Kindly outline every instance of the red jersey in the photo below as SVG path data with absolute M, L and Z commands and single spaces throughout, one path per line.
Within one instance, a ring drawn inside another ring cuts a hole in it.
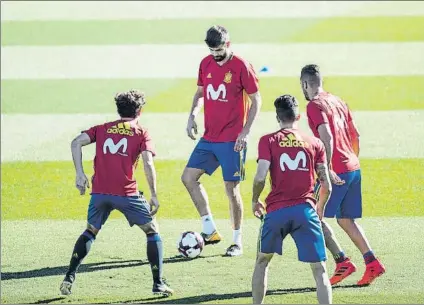
M 135 172 L 141 152 L 148 150 L 154 154 L 153 145 L 147 130 L 140 127 L 136 120 L 131 121 L 117 120 L 92 127 L 84 132 L 90 137 L 92 143 L 96 142 L 96 151 L 94 161 L 94 174 L 92 178 L 92 194 L 105 194 L 123 196 L 134 196 L 139 194 L 138 187 L 135 177 Z
M 257 92 L 259 87 L 258 83 L 258 79 L 251 64 L 236 55 L 232 55 L 230 59 L 222 66 L 219 66 L 211 54 L 202 60 L 200 64 L 198 76 L 198 86 L 203 86 L 205 132 L 203 138 L 208 141 L 215 142 L 230 142 L 235 141 L 245 124 L 249 107 L 249 100 L 247 95 L 252 94 Z
M 360 167 L 359 159 L 356 155 L 353 149 L 348 124 L 353 121 L 352 115 L 346 103 L 344 102 L 338 97 L 326 92 L 321 92 L 318 97 L 307 104 L 307 112 L 308 122 L 311 129 L 316 137 L 319 137 L 318 126 L 325 123 L 329 124 L 333 137 L 334 144 L 333 147 L 333 153 L 331 162 L 331 166 L 334 171 L 339 174 L 358 170 Z M 354 131 L 359 137 L 359 132 L 355 129 Z
M 271 191 L 266 199 L 266 207 L 267 213 L 283 208 L 307 202 L 315 206 L 316 201 L 314 196 L 315 174 L 315 166 L 319 163 L 326 163 L 325 147 L 320 139 L 308 135 L 296 129 L 282 129 L 278 131 L 261 137 L 258 146 L 258 159 L 266 160 L 270 162 L 270 169 Z

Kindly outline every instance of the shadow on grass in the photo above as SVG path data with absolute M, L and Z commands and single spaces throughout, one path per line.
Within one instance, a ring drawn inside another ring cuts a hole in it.
M 19 272 L 1 272 L 1 280 L 23 279 L 63 275 L 67 272 L 68 266 L 58 266 L 56 267 L 48 267 L 37 269 Z M 112 261 L 95 263 L 84 264 L 79 267 L 78 273 L 82 273 L 99 271 L 113 269 L 117 269 L 135 267 L 139 266 L 148 265 L 149 263 L 148 261 L 136 260 L 120 260 L 116 261 Z M 192 260 L 181 256 L 175 256 L 173 257 L 163 259 L 165 264 L 176 263 L 183 263 Z M 214 257 L 219 255 L 212 256 L 200 256 L 195 259 L 202 259 Z
M 251 290 L 246 292 L 231 293 L 221 294 L 207 294 L 196 296 L 187 297 L 181 298 L 174 298 L 154 297 L 150 298 L 135 300 L 119 301 L 113 303 L 126 303 L 149 304 L 193 304 L 198 303 L 218 301 L 235 299 L 242 298 L 251 298 L 252 296 Z M 266 295 L 275 295 L 298 294 L 312 292 L 316 291 L 315 287 L 309 287 L 305 288 L 295 288 L 281 289 L 269 290 Z M 353 285 L 345 285 L 341 286 L 334 286 L 333 289 L 361 288 L 361 286 Z M 113 304 L 111 303 L 103 303 L 106 304 Z

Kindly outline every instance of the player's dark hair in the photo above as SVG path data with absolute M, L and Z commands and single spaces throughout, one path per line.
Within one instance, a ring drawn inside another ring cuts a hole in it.
M 208 29 L 206 36 L 205 43 L 211 48 L 216 48 L 220 46 L 229 40 L 229 34 L 227 30 L 227 29 L 222 26 L 216 25 L 215 25 Z
M 311 64 L 304 66 L 301 71 L 301 79 L 307 80 L 310 83 L 319 85 L 320 84 L 321 84 L 322 79 L 319 66 L 314 64 Z
M 135 118 L 137 115 L 137 111 L 146 103 L 145 98 L 145 94 L 137 90 L 128 90 L 130 91 L 118 93 L 115 97 L 116 107 L 117 105 L 117 111 L 120 116 L 125 118 Z
M 274 102 L 274 104 L 278 118 L 283 122 L 294 122 L 299 114 L 299 106 L 298 102 L 296 98 L 290 95 L 286 94 L 286 95 L 279 96 Z

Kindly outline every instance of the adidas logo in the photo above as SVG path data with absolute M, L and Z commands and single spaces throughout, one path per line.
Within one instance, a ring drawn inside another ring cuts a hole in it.
M 240 177 L 240 172 L 238 171 L 234 173 L 233 177 Z
M 210 72 L 207 76 L 208 79 L 211 79 L 212 77 L 211 73 Z
M 134 134 L 134 133 L 131 129 L 130 123 L 128 122 L 124 122 L 122 123 L 118 123 L 118 124 L 107 129 L 107 133 L 114 134 L 118 134 L 122 135 L 133 136 Z
M 152 268 L 152 270 L 156 271 L 157 269 L 158 271 L 158 268 L 155 264 Z
M 307 142 L 306 142 L 299 138 L 299 139 L 293 134 L 288 134 L 283 140 L 279 142 L 279 146 L 282 147 L 306 147 L 308 146 Z

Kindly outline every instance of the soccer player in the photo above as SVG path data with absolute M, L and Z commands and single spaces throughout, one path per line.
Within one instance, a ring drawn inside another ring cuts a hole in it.
M 362 217 L 361 173 L 359 159 L 359 133 L 355 125 L 351 112 L 346 103 L 336 96 L 323 90 L 322 77 L 318 65 L 306 65 L 301 72 L 301 84 L 305 98 L 308 102 L 307 107 L 308 123 L 313 133 L 323 141 L 326 150 L 331 181 L 333 185 L 333 191 L 323 217 L 332 218 L 336 217 L 339 225 L 345 231 L 362 254 L 366 265 L 366 270 L 362 278 L 356 283 L 361 286 L 369 284 L 385 272 L 385 268 L 376 257 L 361 227 L 355 220 Z M 333 285 L 338 283 L 351 274 L 356 271 L 356 267 L 345 254 L 341 248 L 331 228 L 327 223 L 323 222 L 323 229 L 326 239 L 326 243 L 336 262 L 336 272 L 330 280 Z
M 281 129 L 275 132 L 261 137 L 258 146 L 258 161 L 257 170 L 253 185 L 252 208 L 254 215 L 262 220 L 259 239 L 258 252 L 252 282 L 253 304 L 262 304 L 266 292 L 268 266 L 275 252 L 282 255 L 283 240 L 289 233 L 297 245 L 299 260 L 310 264 L 317 287 L 318 300 L 320 304 L 330 304 L 332 300 L 332 290 L 327 274 L 325 262 L 326 258 L 324 238 L 320 221 L 327 201 L 331 193 L 331 189 L 325 151 L 322 141 L 317 138 L 307 135 L 296 128 L 299 117 L 298 101 L 292 96 L 284 95 L 277 98 L 274 103 L 279 124 Z M 270 172 L 271 190 L 266 199 L 266 214 L 263 213 L 265 208 L 259 198 L 264 188 L 268 171 Z M 315 172 L 321 182 L 320 195 L 317 203 L 314 196 Z
M 153 287 L 152 292 L 155 294 L 170 295 L 174 292 L 164 281 L 162 277 L 163 253 L 162 243 L 157 224 L 153 217 L 159 209 L 159 203 L 156 190 L 156 173 L 153 158 L 155 154 L 152 141 L 147 130 L 141 127 L 138 122 L 141 109 L 145 103 L 145 95 L 135 89 L 116 95 L 115 100 L 120 119 L 92 127 L 84 131 L 72 141 L 71 148 L 76 174 L 76 186 L 82 196 L 89 187 L 89 182 L 84 172 L 82 162 L 82 147 L 95 142 L 96 148 L 94 163 L 94 174 L 92 178 L 92 189 L 88 212 L 87 227 L 76 242 L 71 258 L 69 268 L 59 289 L 63 295 L 69 295 L 79 266 L 87 255 L 96 237 L 112 210 L 116 209 L 124 214 L 130 226 L 136 225 L 145 232 L 147 239 L 147 257 L 150 264 L 153 277 Z M 150 204 L 148 203 L 138 188 L 135 178 L 135 171 L 141 154 L 146 178 L 148 182 L 151 194 Z
M 242 254 L 242 245 L 241 230 L 243 215 L 243 205 L 240 190 L 240 181 L 244 180 L 244 165 L 246 153 L 246 144 L 252 125 L 260 110 L 261 102 L 257 77 L 251 64 L 242 58 L 234 54 L 230 48 L 229 32 L 223 26 L 213 26 L 207 32 L 205 41 L 211 53 L 201 61 L 198 73 L 197 89 L 189 115 L 186 131 L 188 136 L 195 141 L 197 132 L 196 116 L 204 104 L 205 133 L 197 144 L 188 161 L 181 178 L 193 201 L 202 220 L 202 234 L 206 245 L 221 242 L 221 237 L 217 230 L 210 208 L 206 192 L 199 180 L 204 173 L 211 175 L 221 165 L 226 193 L 230 202 L 230 211 L 233 229 L 233 242 L 226 251 L 226 256 L 237 256 Z M 249 107 L 248 98 L 250 98 L 251 106 Z

